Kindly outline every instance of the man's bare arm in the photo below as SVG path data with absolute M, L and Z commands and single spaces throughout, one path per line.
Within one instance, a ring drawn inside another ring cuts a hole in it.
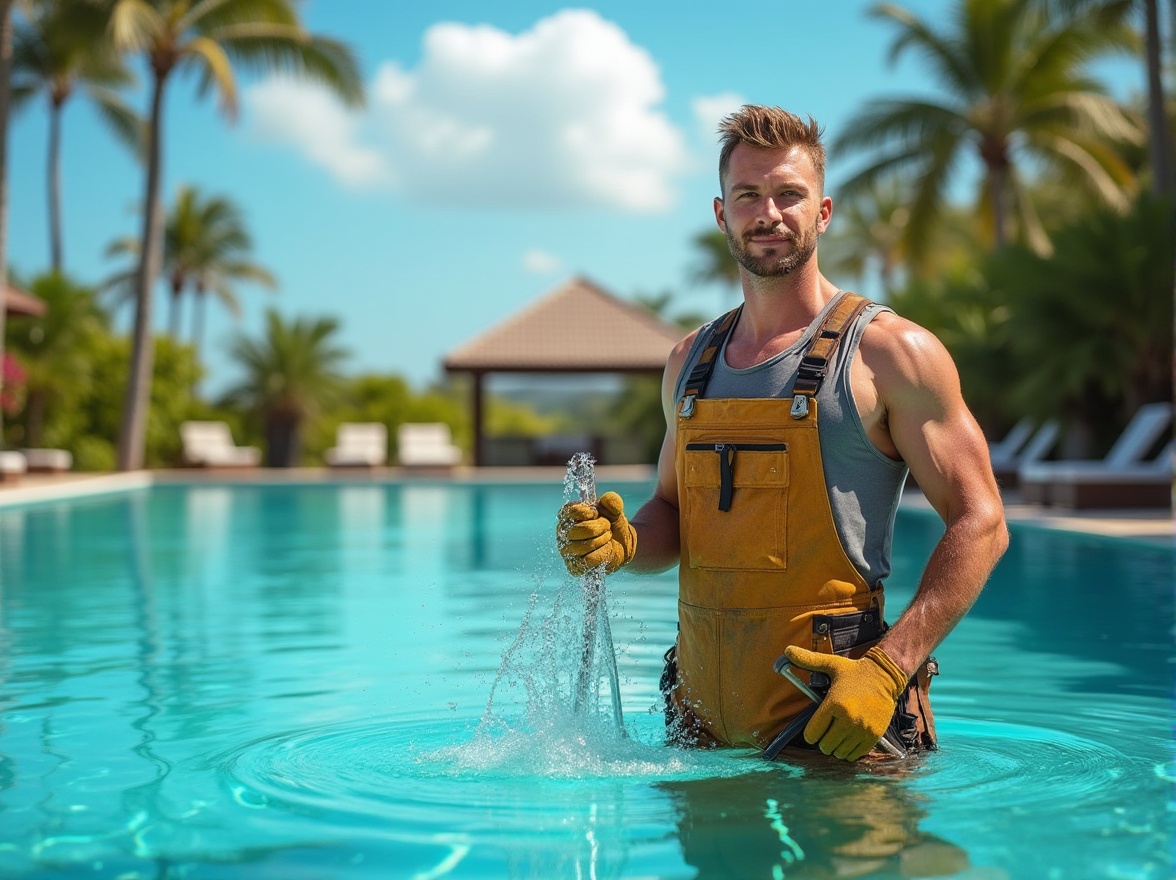
M 662 380 L 662 406 L 667 428 L 658 459 L 656 484 L 653 497 L 642 506 L 630 520 L 637 532 L 638 537 L 636 553 L 628 568 L 632 571 L 644 573 L 656 573 L 667 569 L 679 561 L 680 536 L 677 477 L 676 472 L 676 414 L 673 396 L 677 379 L 698 331 L 679 342 L 669 356 Z
M 881 641 L 882 649 L 910 676 L 971 608 L 1009 541 L 998 487 L 992 473 L 986 440 L 962 398 L 957 370 L 948 352 L 932 334 L 903 319 L 890 316 L 870 334 L 869 355 L 890 438 L 918 484 L 947 527 L 925 568 L 913 600 Z

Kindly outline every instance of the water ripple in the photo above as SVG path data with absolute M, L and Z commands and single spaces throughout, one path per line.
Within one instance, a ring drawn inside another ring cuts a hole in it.
M 1044 806 L 1074 805 L 1104 795 L 1121 796 L 1116 783 L 1134 768 L 1135 761 L 1107 744 L 1045 727 L 993 722 L 954 720 L 940 726 L 946 749 L 930 757 L 916 785 L 921 792 L 937 798 L 946 797 L 989 805 L 998 803 L 1009 810 L 1037 809 Z
M 748 753 L 725 751 L 685 751 L 596 731 L 570 731 L 564 736 L 531 736 L 514 731 L 493 737 L 470 723 L 440 725 L 435 721 L 389 720 L 292 731 L 250 742 L 212 758 L 215 771 L 238 804 L 255 809 L 274 807 L 348 812 L 349 816 L 408 823 L 416 828 L 479 826 L 479 818 L 492 813 L 496 826 L 566 830 L 570 816 L 590 810 L 595 823 L 605 810 L 624 808 L 626 820 L 656 820 L 663 809 L 641 783 L 735 776 L 755 772 L 799 774 L 798 770 L 750 759 Z

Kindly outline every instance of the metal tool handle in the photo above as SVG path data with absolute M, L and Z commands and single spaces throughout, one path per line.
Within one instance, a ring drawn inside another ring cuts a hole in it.
M 811 700 L 816 704 L 806 710 L 780 733 L 763 752 L 764 757 L 771 761 L 800 732 L 810 719 L 825 696 L 832 681 L 824 673 L 814 672 L 810 674 L 810 685 L 803 682 L 792 670 L 792 666 L 786 656 L 780 656 L 773 665 L 774 670 L 788 680 Z M 883 735 L 878 741 L 877 746 L 892 756 L 899 758 L 907 757 L 906 753 Z M 818 693 L 812 686 L 822 688 L 826 693 Z M 824 680 L 818 682 L 818 676 Z

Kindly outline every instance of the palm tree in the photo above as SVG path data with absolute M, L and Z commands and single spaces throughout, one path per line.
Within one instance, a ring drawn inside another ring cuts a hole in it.
M 1048 239 L 1021 180 L 1024 167 L 1036 163 L 1064 170 L 1103 203 L 1125 210 L 1134 176 L 1115 145 L 1141 141 L 1142 129 L 1136 118 L 1112 99 L 1082 68 L 1088 60 L 1110 51 L 1130 49 L 1135 43 L 1130 29 L 1088 16 L 1049 16 L 1039 0 L 958 0 L 943 31 L 895 4 L 873 6 L 871 14 L 889 21 L 899 30 L 889 50 L 893 60 L 909 48 L 919 51 L 944 93 L 941 98 L 913 98 L 874 101 L 852 119 L 833 146 L 834 151 L 883 148 L 884 153 L 842 185 L 844 193 L 865 187 L 878 177 L 898 172 L 914 172 L 915 185 L 906 240 L 913 254 L 920 254 L 944 206 L 945 194 L 966 152 L 971 151 L 984 168 L 980 201 L 992 242 L 999 249 L 1008 241 L 1014 216 L 1023 238 L 1040 251 L 1048 250 Z
M 1041 0 L 1048 10 L 1054 8 L 1062 14 L 1094 16 L 1115 26 L 1127 25 L 1141 10 L 1144 24 L 1144 57 L 1147 87 L 1148 156 L 1152 174 L 1152 191 L 1158 194 L 1176 195 L 1176 171 L 1163 84 L 1164 61 L 1158 0 Z M 1172 2 L 1171 20 L 1176 14 L 1176 2 Z
M 286 70 L 324 82 L 346 101 L 354 105 L 362 102 L 362 83 L 352 51 L 342 43 L 308 33 L 302 25 L 294 0 L 106 0 L 110 14 L 110 31 L 116 48 L 142 54 L 152 73 L 147 165 L 131 366 L 120 429 L 118 464 L 120 470 L 138 469 L 142 463 L 152 367 L 151 322 L 152 291 L 159 272 L 162 236 L 159 203 L 161 177 L 164 100 L 168 83 L 179 72 L 193 67 L 201 72 L 204 86 L 212 85 L 217 91 L 222 112 L 231 119 L 236 115 L 237 97 L 234 63 L 253 71 Z
M 246 409 L 261 421 L 266 442 L 266 465 L 273 467 L 291 467 L 298 463 L 301 452 L 301 433 L 304 422 L 340 396 L 344 379 L 337 369 L 349 353 L 333 341 L 339 325 L 335 318 L 295 319 L 287 324 L 275 310 L 269 309 L 266 316 L 266 336 L 258 341 L 239 334 L 230 347 L 230 356 L 244 370 L 244 378 L 226 394 L 226 403 Z
M 835 274 L 846 274 L 864 280 L 875 268 L 885 299 L 893 292 L 900 272 L 911 261 L 905 245 L 906 230 L 910 220 L 910 211 L 905 198 L 906 186 L 898 177 L 876 179 L 865 189 L 857 191 L 844 202 L 839 203 L 829 230 L 821 243 L 822 261 Z
M 143 140 L 142 121 L 113 89 L 132 83 L 133 77 L 109 42 L 103 39 L 104 18 L 96 7 L 55 2 L 41 7 L 39 12 L 16 28 L 14 42 L 12 100 L 15 108 L 39 94 L 47 100 L 49 112 L 49 140 L 47 169 L 51 262 L 52 271 L 61 272 L 63 267 L 60 155 L 63 110 L 66 103 L 79 87 L 85 91 L 117 136 L 137 152 L 141 152 Z
M 181 301 L 183 294 L 190 291 L 195 297 L 191 339 L 198 358 L 202 342 L 205 301 L 208 292 L 213 293 L 236 318 L 240 313 L 240 305 L 235 290 L 235 282 L 253 282 L 270 289 L 276 289 L 276 280 L 270 271 L 246 259 L 252 243 L 238 208 L 228 197 L 216 196 L 204 199 L 194 187 L 182 185 L 167 218 L 163 244 L 163 275 L 167 280 L 171 299 L 169 323 L 171 336 L 179 341 L 181 326 Z M 132 238 L 116 240 L 108 249 L 108 255 L 129 254 L 138 256 L 139 240 Z M 134 270 L 114 276 L 105 285 L 133 292 Z
M 853 190 L 845 199 L 835 198 L 833 220 L 821 243 L 821 263 L 837 276 L 846 275 L 866 281 L 876 272 L 883 299 L 889 300 L 904 280 L 941 274 L 950 267 L 970 260 L 975 253 L 976 223 L 969 213 L 954 207 L 945 208 L 928 244 L 921 252 L 912 253 L 907 231 L 912 218 L 907 197 L 911 184 L 898 176 L 877 177 L 865 188 Z
M 13 32 L 12 15 L 14 0 L 0 0 L 0 365 L 4 360 L 4 346 L 6 314 L 6 294 L 8 283 L 7 258 L 8 195 L 7 178 L 7 153 L 11 74 L 13 57 Z M 0 448 L 3 448 L 3 413 L 0 409 Z M 3 392 L 3 374 L 0 370 L 0 396 Z

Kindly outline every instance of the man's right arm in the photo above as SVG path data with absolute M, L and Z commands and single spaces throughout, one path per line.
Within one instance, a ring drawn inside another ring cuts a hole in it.
M 652 498 L 644 504 L 630 520 L 637 533 L 636 552 L 628 568 L 631 572 L 654 573 L 663 571 L 678 563 L 680 547 L 678 492 L 676 469 L 676 415 L 674 392 L 678 377 L 698 331 L 694 331 L 678 343 L 669 356 L 662 380 L 662 406 L 667 428 L 658 459 L 656 484 Z

